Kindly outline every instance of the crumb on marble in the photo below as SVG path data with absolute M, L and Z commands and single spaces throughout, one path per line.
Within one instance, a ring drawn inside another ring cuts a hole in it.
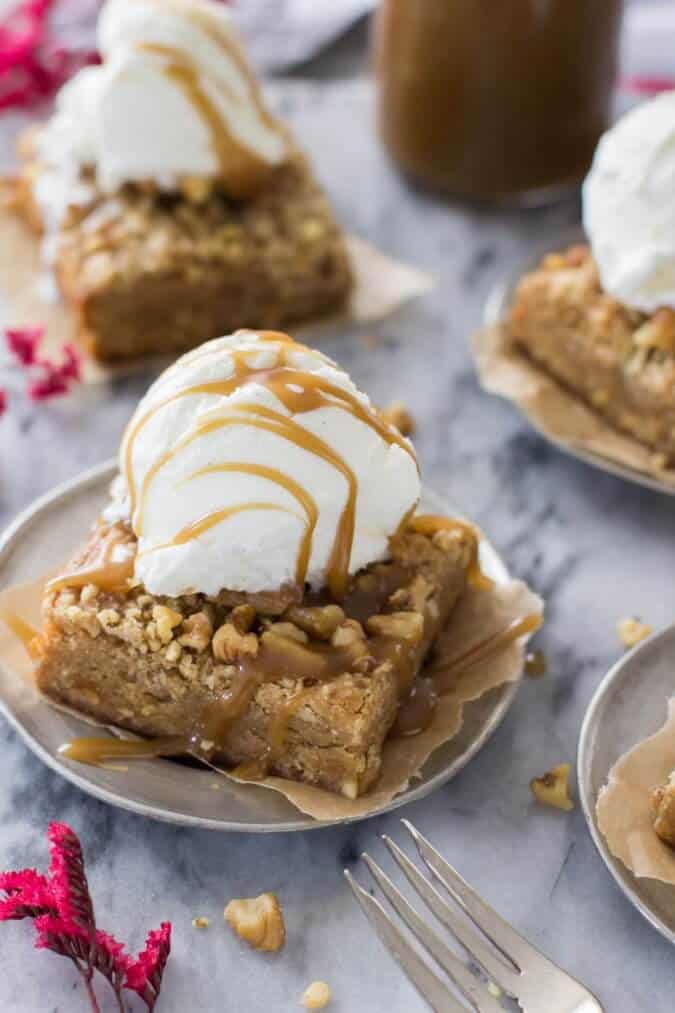
M 555 766 L 540 778 L 533 778 L 530 783 L 531 791 L 538 802 L 566 811 L 574 809 L 574 803 L 571 798 L 569 788 L 570 763 L 563 763 Z
M 192 919 L 192 926 L 196 929 L 200 929 L 200 930 L 208 928 L 210 922 L 210 918 L 199 916 Z
M 319 1010 L 325 1008 L 331 1000 L 332 994 L 329 986 L 324 981 L 313 981 L 307 988 L 303 994 L 301 1000 L 302 1007 L 312 1010 Z
M 622 645 L 626 648 L 632 648 L 652 634 L 654 628 L 635 617 L 627 617 L 618 621 L 617 626 L 617 634 Z

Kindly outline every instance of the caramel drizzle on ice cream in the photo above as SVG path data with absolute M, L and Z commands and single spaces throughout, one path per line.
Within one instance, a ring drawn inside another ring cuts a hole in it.
M 240 199 L 249 198 L 259 191 L 275 167 L 237 137 L 216 97 L 219 93 L 225 100 L 226 108 L 249 105 L 265 128 L 281 135 L 281 128 L 265 109 L 258 84 L 247 62 L 240 44 L 234 34 L 224 32 L 208 14 L 198 9 L 171 4 L 176 14 L 185 18 L 206 35 L 222 52 L 222 59 L 232 64 L 241 83 L 241 92 L 232 87 L 223 75 L 208 74 L 208 78 L 190 55 L 178 47 L 152 42 L 140 43 L 138 48 L 162 58 L 164 73 L 184 95 L 208 131 L 212 150 L 219 164 L 219 179 L 231 196 Z
M 142 536 L 145 506 L 152 481 L 165 465 L 195 440 L 219 428 L 236 425 L 266 430 L 327 462 L 344 476 L 347 484 L 347 497 L 339 519 L 327 571 L 327 584 L 336 599 L 342 599 L 347 591 L 358 491 L 357 477 L 342 456 L 327 443 L 291 418 L 325 407 L 333 407 L 347 412 L 378 434 L 387 444 L 400 446 L 415 461 L 411 445 L 400 433 L 382 421 L 374 411 L 349 392 L 318 375 L 290 366 L 289 356 L 292 352 L 309 351 L 288 337 L 271 332 L 263 335 L 263 341 L 279 344 L 277 365 L 257 368 L 248 361 L 256 349 L 231 351 L 233 370 L 229 377 L 193 385 L 159 400 L 130 425 L 124 439 L 124 468 L 131 499 L 132 520 L 137 536 Z M 254 403 L 242 403 L 212 414 L 194 427 L 193 431 L 157 459 L 148 470 L 139 492 L 133 478 L 133 456 L 135 441 L 145 426 L 161 409 L 187 396 L 212 395 L 226 397 L 248 385 L 265 386 L 286 409 L 292 417 Z M 299 585 L 304 582 L 311 551 L 311 538 L 316 522 L 311 520 L 312 506 L 308 498 L 302 503 L 309 520 L 306 537 L 302 542 L 296 571 Z M 303 500 L 303 493 L 291 477 L 278 472 L 272 480 L 286 488 L 297 499 Z M 244 462 L 237 471 L 252 467 Z

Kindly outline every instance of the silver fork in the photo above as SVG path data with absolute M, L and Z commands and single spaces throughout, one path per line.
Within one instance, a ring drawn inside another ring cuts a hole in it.
M 420 856 L 434 877 L 482 934 L 475 932 L 406 855 L 388 836 L 383 835 L 384 843 L 410 883 L 439 922 L 447 928 L 497 988 L 517 1001 L 525 1013 L 603 1013 L 600 1003 L 587 989 L 541 954 L 485 903 L 419 832 L 405 819 L 401 821 L 412 836 Z M 487 987 L 423 919 L 385 873 L 365 852 L 363 858 L 374 879 L 396 912 L 477 1013 L 503 1013 L 503 1008 L 497 1000 L 498 989 Z M 390 917 L 381 903 L 358 883 L 346 869 L 345 876 L 358 902 L 384 944 L 422 996 L 436 1013 L 466 1013 L 467 1007 L 459 1002 L 446 982 L 431 968 Z

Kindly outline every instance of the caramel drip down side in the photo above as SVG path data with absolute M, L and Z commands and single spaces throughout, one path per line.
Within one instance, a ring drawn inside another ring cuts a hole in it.
M 85 557 L 81 563 L 72 570 L 47 582 L 45 591 L 52 592 L 67 587 L 80 587 L 90 584 L 94 584 L 104 591 L 126 591 L 129 587 L 129 582 L 133 579 L 135 554 L 129 545 L 129 533 L 120 525 L 112 525 L 97 546 L 96 555 Z M 116 546 L 129 546 L 129 551 L 123 559 L 116 561 L 112 559 Z
M 418 515 L 412 517 L 409 522 L 409 530 L 431 537 L 440 530 L 458 531 L 470 537 L 472 544 L 471 556 L 467 570 L 467 579 L 471 587 L 475 590 L 489 590 L 494 586 L 494 582 L 484 574 L 480 566 L 479 553 L 479 535 L 477 529 L 471 524 L 456 518 L 450 518 L 440 515 Z
M 42 655 L 42 636 L 39 630 L 34 627 L 20 616 L 14 613 L 0 612 L 0 619 L 22 643 L 27 653 L 32 660 L 36 660 Z
M 90 765 L 99 765 L 111 760 L 152 758 L 164 756 L 175 756 L 185 752 L 186 742 L 179 738 L 162 738 L 147 740 L 125 740 L 100 736 L 86 736 L 77 738 L 59 748 L 59 754 L 67 759 Z
M 140 48 L 165 59 L 164 73 L 181 90 L 208 130 L 213 152 L 219 164 L 220 176 L 229 193 L 235 198 L 244 199 L 252 196 L 259 190 L 274 168 L 249 148 L 245 147 L 233 134 L 217 105 L 204 86 L 198 69 L 190 63 L 186 54 L 172 47 L 146 42 Z M 227 88 L 221 79 L 213 84 L 227 94 L 228 101 L 239 104 L 240 100 Z
M 532 613 L 513 621 L 506 627 L 474 645 L 462 654 L 445 662 L 431 666 L 429 673 L 434 679 L 437 690 L 441 694 L 450 690 L 456 678 L 469 668 L 504 649 L 520 638 L 536 632 L 544 621 L 539 613 Z

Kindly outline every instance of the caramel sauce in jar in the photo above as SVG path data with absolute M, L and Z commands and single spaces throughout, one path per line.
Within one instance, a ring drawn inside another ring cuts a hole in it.
M 382 0 L 375 24 L 375 60 L 379 86 L 379 126 L 386 148 L 413 179 L 455 196 L 489 200 L 514 198 L 535 201 L 581 180 L 589 167 L 598 139 L 608 124 L 623 0 Z

